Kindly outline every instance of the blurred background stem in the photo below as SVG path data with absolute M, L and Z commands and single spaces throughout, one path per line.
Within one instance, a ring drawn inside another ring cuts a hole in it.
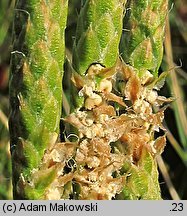
M 174 97 L 176 98 L 175 102 L 173 104 L 175 116 L 177 123 L 178 130 L 180 138 L 180 140 L 186 152 L 187 148 L 187 119 L 184 106 L 184 96 L 179 84 L 175 70 L 176 69 L 172 69 L 170 73 L 169 82 L 171 84 L 170 87 Z M 173 60 L 173 53 L 171 41 L 170 27 L 169 20 L 167 17 L 166 28 L 165 47 L 165 51 L 167 66 L 168 64 L 168 69 L 172 68 L 176 68 L 175 67 Z

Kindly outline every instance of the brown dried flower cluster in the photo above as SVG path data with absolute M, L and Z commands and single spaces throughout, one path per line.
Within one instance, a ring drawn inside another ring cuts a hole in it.
M 52 169 L 55 165 L 57 178 L 50 186 L 46 192 L 48 199 L 67 199 L 73 190 L 72 181 L 80 188 L 78 195 L 80 199 L 105 199 L 110 200 L 117 194 L 121 192 L 126 180 L 126 174 L 121 175 L 121 170 L 126 160 L 135 165 L 138 163 L 143 148 L 147 148 L 153 157 L 162 152 L 165 145 L 165 135 L 159 137 L 155 139 L 154 133 L 160 129 L 164 130 L 162 123 L 164 115 L 165 105 L 172 100 L 158 95 L 155 86 L 159 86 L 159 79 L 156 81 L 150 72 L 146 71 L 143 76 L 139 75 L 135 69 L 119 60 L 115 66 L 111 68 L 105 68 L 99 64 L 90 66 L 84 78 L 77 74 L 74 74 L 72 79 L 75 85 L 79 90 L 79 96 L 84 98 L 84 105 L 68 116 L 64 120 L 65 123 L 73 126 L 78 132 L 77 136 L 78 138 L 76 142 L 54 143 L 46 153 L 43 159 L 43 166 L 39 169 Z M 32 173 L 36 176 L 37 171 Z

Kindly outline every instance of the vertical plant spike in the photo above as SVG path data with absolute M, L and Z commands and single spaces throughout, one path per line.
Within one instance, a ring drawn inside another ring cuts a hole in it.
M 125 30 L 121 42 L 121 50 L 124 61 L 130 65 L 127 66 L 136 73 L 141 84 L 140 88 L 144 87 L 147 93 L 141 91 L 141 89 L 135 88 L 136 94 L 139 92 L 142 95 L 134 99 L 134 93 L 129 94 L 128 97 L 132 102 L 133 109 L 142 112 L 141 118 L 146 119 L 147 131 L 151 129 L 152 137 L 150 137 L 148 143 L 156 148 L 157 153 L 161 154 L 162 151 L 165 144 L 165 137 L 160 137 L 155 140 L 154 135 L 154 131 L 158 131 L 160 129 L 164 130 L 161 123 L 164 116 L 164 112 L 157 112 L 156 115 L 160 115 L 160 126 L 153 128 L 151 118 L 147 117 L 153 112 L 154 107 L 158 107 L 157 109 L 165 103 L 169 102 L 169 100 L 157 95 L 156 90 L 160 90 L 163 85 L 165 79 L 166 73 L 161 74 L 159 78 L 155 79 L 152 76 L 158 76 L 158 70 L 162 61 L 163 49 L 163 39 L 168 6 L 168 0 L 152 1 L 140 0 L 142 1 L 129 0 L 127 8 L 127 12 L 124 21 L 124 26 Z M 140 153 L 140 157 L 141 165 L 138 161 L 138 166 L 133 165 L 128 167 L 129 169 L 125 171 L 131 173 L 128 179 L 121 194 L 117 196 L 117 198 L 124 199 L 161 199 L 159 186 L 157 166 L 154 155 L 150 153 L 150 149 L 148 148 L 146 153 Z M 129 136 L 125 141 L 131 140 Z M 140 192 L 139 188 L 145 189 Z M 152 169 L 147 170 L 146 166 Z M 136 142 L 140 144 L 142 141 Z M 150 110 L 144 111 L 148 108 Z
M 124 21 L 124 32 L 121 45 L 121 51 L 124 61 L 128 63 L 138 69 L 140 74 L 143 74 L 147 69 L 155 76 L 157 76 L 158 70 L 160 66 L 162 60 L 163 46 L 163 40 L 165 25 L 165 21 L 167 14 L 168 0 L 138 0 L 140 1 L 133 0 L 129 0 L 127 4 L 127 10 L 126 15 Z
M 116 140 L 119 135 L 115 135 L 112 139 L 105 123 L 105 117 L 111 117 L 108 123 L 115 131 L 120 123 L 124 121 L 123 117 L 113 121 L 111 116 L 115 116 L 115 111 L 113 107 L 107 105 L 100 106 L 104 96 L 105 88 L 108 89 L 109 97 L 114 95 L 110 93 L 112 86 L 109 69 L 109 81 L 99 73 L 105 68 L 101 65 L 107 66 L 106 74 L 109 66 L 114 74 L 114 68 L 119 56 L 119 42 L 121 37 L 124 8 L 126 1 L 117 0 L 117 1 L 96 0 L 90 1 L 86 0 L 80 12 L 77 25 L 77 29 L 75 43 L 73 51 L 73 67 L 75 71 L 73 72 L 72 79 L 79 92 L 74 97 L 80 101 L 78 108 L 69 115 L 64 118 L 66 125 L 66 133 L 71 134 L 72 130 L 68 131 L 70 125 L 74 127 L 78 138 L 75 142 L 76 147 L 72 154 L 73 164 L 71 171 L 64 176 L 69 176 L 69 184 L 73 185 L 71 191 L 73 198 L 78 199 L 112 199 L 118 191 L 119 194 L 125 178 L 117 173 L 123 164 L 124 158 L 120 151 L 110 154 L 111 149 L 110 142 Z M 114 179 L 112 175 L 115 171 L 117 176 Z M 116 95 L 116 100 L 119 100 L 124 106 L 124 104 Z M 103 121 L 99 119 L 100 113 Z M 91 64 L 96 63 L 95 66 Z M 80 111 L 82 109 L 85 111 Z
M 73 54 L 73 66 L 76 71 L 81 74 L 84 75 L 90 64 L 95 63 L 100 63 L 107 67 L 112 67 L 116 62 L 118 55 L 118 51 L 119 41 L 121 37 L 122 29 L 122 24 L 121 20 L 123 19 L 124 6 L 123 6 L 126 2 L 126 0 L 100 0 L 102 1 L 94 0 L 89 1 L 85 1 L 85 2 L 79 16 L 78 21 L 76 35 L 75 44 Z
M 66 125 L 66 132 L 68 137 L 75 136 L 78 138 L 74 140 L 75 147 L 72 153 L 71 168 L 64 176 L 67 184 L 71 185 L 72 197 L 78 199 L 161 199 L 160 190 L 158 180 L 158 173 L 155 159 L 156 155 L 161 153 L 165 145 L 165 135 L 154 139 L 154 132 L 159 129 L 163 129 L 162 122 L 165 108 L 159 109 L 159 106 L 169 101 L 164 97 L 158 96 L 156 91 L 162 86 L 162 76 L 155 80 L 152 75 L 148 70 L 144 70 L 141 75 L 138 69 L 118 59 L 118 46 L 108 46 L 106 56 L 109 54 L 116 57 L 106 57 L 103 54 L 105 50 L 104 42 L 108 45 L 111 40 L 108 41 L 108 35 L 102 31 L 107 31 L 108 25 L 110 30 L 112 29 L 111 24 L 104 25 L 107 27 L 97 28 L 97 23 L 105 23 L 103 19 L 108 17 L 111 12 L 105 8 L 106 14 L 102 13 L 104 17 L 101 16 L 102 6 L 106 4 L 113 12 L 112 5 L 116 9 L 120 1 L 112 2 L 108 4 L 104 1 L 86 1 L 80 13 L 77 28 L 77 33 L 73 56 L 73 64 L 74 70 L 72 76 L 72 80 L 78 91 L 76 99 L 81 101 L 75 110 L 69 115 L 63 118 Z M 103 44 L 99 44 L 97 35 L 101 36 Z M 119 19 L 118 21 L 119 32 L 122 31 Z M 65 146 L 69 145 L 70 140 L 67 139 Z M 158 112 L 154 112 L 154 107 L 158 108 Z M 118 16 L 122 18 L 123 10 Z M 75 130 L 67 130 L 73 126 Z
M 59 125 L 61 114 L 61 107 L 62 101 L 61 97 L 62 87 L 62 81 L 64 58 L 65 43 L 64 38 L 64 34 L 66 23 L 68 0 L 17 0 L 15 8 L 13 48 L 11 63 L 10 90 L 10 106 L 11 110 L 9 123 L 10 127 L 10 132 L 13 172 L 14 199 L 48 199 L 49 189 L 52 183 L 56 180 L 56 176 L 58 171 L 55 166 L 51 167 L 45 164 L 44 157 L 44 153 L 49 151 L 50 147 L 54 145 L 57 139 L 59 132 Z
M 75 71 L 81 75 L 85 75 L 86 72 L 89 66 L 94 63 L 99 63 L 107 67 L 112 67 L 116 62 L 119 55 L 119 42 L 121 37 L 124 13 L 124 6 L 127 0 L 112 0 L 108 1 L 104 0 L 100 1 L 96 0 L 92 0 L 90 1 L 85 1 L 79 15 L 77 25 L 75 42 L 73 50 L 73 57 L 72 64 Z M 82 98 L 77 96 L 77 92 L 75 91 L 71 94 L 73 95 L 74 107 L 82 106 Z

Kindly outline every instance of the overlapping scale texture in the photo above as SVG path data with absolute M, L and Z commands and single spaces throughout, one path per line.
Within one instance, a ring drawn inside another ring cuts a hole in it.
M 52 1 L 42 0 L 17 0 L 15 8 L 13 47 L 11 62 L 10 93 L 10 109 L 11 107 L 10 120 L 11 148 L 13 159 L 13 170 L 14 194 L 16 198 L 29 198 L 30 194 L 25 194 L 24 187 L 25 181 L 29 181 L 29 176 L 34 169 L 38 169 L 42 158 L 45 151 L 57 137 L 59 132 L 59 123 L 61 115 L 62 97 L 62 81 L 64 58 L 65 42 L 64 37 L 64 33 L 66 25 L 68 2 L 67 0 L 56 0 Z M 53 171 L 50 171 L 47 176 L 52 175 Z
M 160 66 L 162 60 L 163 54 L 163 40 L 165 25 L 165 21 L 167 14 L 168 0 L 129 0 L 126 11 L 126 15 L 124 21 L 124 30 L 122 39 L 121 44 L 121 52 L 125 62 L 130 64 L 139 70 L 143 74 L 145 70 L 149 70 L 153 75 L 157 76 L 158 70 Z
M 73 54 L 73 66 L 75 70 L 79 73 L 83 75 L 92 63 L 100 63 L 106 66 L 106 67 L 110 67 L 114 65 L 116 61 L 119 54 L 118 51 L 119 42 L 121 37 L 122 31 L 122 24 L 124 8 L 124 4 L 126 3 L 126 0 L 111 0 L 105 1 L 93 0 L 89 1 L 87 0 L 83 6 L 78 19 L 76 36 Z

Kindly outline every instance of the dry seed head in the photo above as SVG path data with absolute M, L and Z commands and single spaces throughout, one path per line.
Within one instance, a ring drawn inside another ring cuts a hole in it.
M 112 82 L 110 80 L 104 79 L 100 82 L 98 89 L 98 91 L 103 92 L 104 92 L 108 93 L 112 91 Z
M 91 119 L 85 119 L 85 125 L 89 126 L 93 125 L 93 119 L 89 118 Z
M 89 83 L 89 85 L 84 85 L 84 87 L 79 91 L 82 93 L 78 93 L 82 95 L 80 96 L 84 96 L 84 95 L 88 97 L 93 97 L 94 95 L 93 91 L 95 90 L 95 86 L 94 82 L 90 82 L 92 83 Z
M 151 104 L 154 104 L 156 101 L 158 97 L 158 95 L 156 91 L 152 90 L 148 91 L 150 90 L 147 91 L 147 95 L 146 97 L 147 101 Z
M 77 151 L 75 159 L 78 163 L 83 163 L 85 160 L 85 155 L 79 150 L 81 149 L 77 149 Z
M 98 123 L 96 124 L 95 124 L 85 130 L 84 133 L 86 136 L 86 137 L 91 139 L 98 136 L 99 137 L 103 137 L 105 136 L 105 132 L 102 126 L 102 124 Z
M 104 67 L 100 64 L 93 64 L 88 68 L 87 73 L 87 75 L 90 76 L 94 76 L 98 74 Z
M 108 119 L 109 121 L 109 116 L 106 114 L 101 114 L 99 117 L 99 122 L 102 124 L 107 122 Z
M 98 106 L 102 103 L 102 99 L 101 96 L 100 96 L 97 94 L 93 93 L 92 96 L 93 97 L 90 97 L 86 98 L 85 103 L 84 104 L 86 109 L 90 110 Z
M 124 88 L 125 95 L 116 95 L 113 91 L 111 81 L 107 79 L 102 80 L 98 89 L 95 89 L 95 85 L 94 74 L 98 72 L 102 67 L 101 66 L 91 67 L 86 78 L 89 82 L 85 82 L 80 91 L 85 99 L 85 111 L 78 109 L 65 118 L 66 123 L 73 125 L 78 131 L 79 138 L 76 144 L 65 143 L 61 144 L 57 143 L 51 147 L 50 151 L 47 151 L 43 159 L 45 166 L 41 167 L 45 170 L 48 166 L 57 168 L 56 179 L 48 189 L 48 199 L 59 198 L 59 193 L 63 194 L 62 189 L 63 185 L 73 180 L 80 186 L 81 190 L 79 196 L 80 199 L 112 199 L 118 193 L 120 193 L 124 186 L 127 174 L 121 175 L 120 171 L 123 166 L 125 161 L 129 161 L 133 166 L 137 166 L 142 154 L 144 147 L 154 156 L 161 153 L 165 144 L 165 138 L 158 138 L 156 141 L 152 140 L 154 130 L 162 127 L 163 111 L 157 113 L 153 113 L 153 106 L 158 106 L 158 97 L 157 92 L 147 88 L 145 84 L 150 78 L 149 72 L 146 77 L 140 79 L 130 66 L 125 65 L 116 71 L 116 73 L 124 74 L 124 67 L 126 71 L 123 80 L 128 83 Z M 70 158 L 74 158 L 76 169 L 72 169 L 68 174 L 63 171 L 66 163 Z M 125 112 L 121 114 L 116 114 L 115 105 L 109 105 L 107 101 L 120 105 Z M 125 97 L 129 97 L 132 102 L 132 106 L 128 107 L 124 102 Z M 116 147 L 111 152 L 111 142 L 120 144 L 121 148 Z M 113 173 L 117 173 L 117 177 L 113 177 Z M 36 170 L 35 175 L 41 170 Z M 53 188 L 59 188 L 57 191 Z M 70 188 L 70 193 L 73 191 Z
M 125 88 L 125 92 L 126 98 L 132 101 L 133 104 L 139 97 L 141 93 L 141 84 L 139 79 L 137 75 L 136 76 L 135 74 L 131 76 L 128 81 Z
M 90 157 L 86 159 L 87 164 L 89 168 L 95 168 L 99 166 L 100 164 L 100 159 L 98 157 L 94 156 L 92 157 Z
M 144 85 L 151 82 L 153 80 L 154 76 L 147 70 L 146 69 L 143 73 L 143 76 L 141 78 L 141 84 Z

